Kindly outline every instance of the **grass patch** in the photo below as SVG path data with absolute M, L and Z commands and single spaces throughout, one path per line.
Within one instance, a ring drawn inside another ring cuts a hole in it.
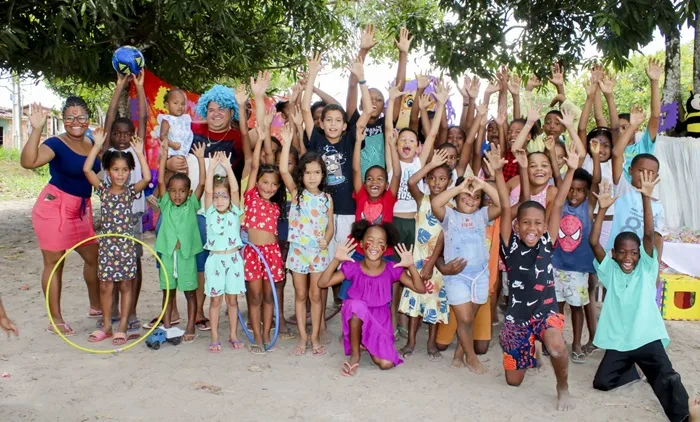
M 44 187 L 50 178 L 48 164 L 37 169 L 29 170 L 22 168 L 20 164 L 20 150 L 0 148 L 0 201 L 18 199 L 34 199 Z

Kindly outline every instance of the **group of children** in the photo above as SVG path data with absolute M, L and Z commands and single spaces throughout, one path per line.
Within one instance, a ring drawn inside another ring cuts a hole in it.
M 563 72 L 555 65 L 550 81 L 557 87 L 559 108 L 548 111 L 540 129 L 540 111 L 530 105 L 521 119 L 521 80 L 502 67 L 479 103 L 480 81 L 466 77 L 460 91 L 464 99 L 460 125 L 448 127 L 444 109 L 449 95 L 449 85 L 420 76 L 408 127 L 394 129 L 403 93 L 410 36 L 402 29 L 396 44 L 399 51 L 398 79 L 387 95 L 365 84 L 364 59 L 375 44 L 372 26 L 363 31 L 359 55 L 351 64 L 346 108 L 314 86 L 322 64 L 320 54 L 309 59 L 306 80 L 296 84 L 288 101 L 277 104 L 285 123 L 277 140 L 269 134 L 273 113 L 265 110 L 263 96 L 269 85 L 269 74 L 251 80 L 257 124 L 253 131 L 247 127 L 248 93 L 240 86 L 235 93 L 244 159 L 243 173 L 235 175 L 231 157 L 219 152 L 205 158 L 204 146 L 193 143 L 184 92 L 172 89 L 165 101 L 169 114 L 159 117 L 161 145 L 157 195 L 160 220 L 155 246 L 161 260 L 160 281 L 166 308 L 162 326 L 169 337 L 184 335 L 184 342 L 194 341 L 198 254 L 206 249 L 204 293 L 210 298 L 211 353 L 222 352 L 218 331 L 221 305 L 225 298 L 229 322 L 229 345 L 235 350 L 245 348 L 237 334 L 238 295 L 245 294 L 254 341 L 248 349 L 257 355 L 271 351 L 271 331 L 275 313 L 271 281 L 280 286 L 291 273 L 298 335 L 292 354 L 324 356 L 326 288 L 339 286 L 345 354 L 350 356 L 340 369 L 343 376 L 355 376 L 364 350 L 380 369 L 391 369 L 413 352 L 421 322 L 428 323 L 428 359 L 437 361 L 456 335 L 458 340 L 452 364 L 481 374 L 488 371 L 477 355 L 487 352 L 501 292 L 506 300 L 505 322 L 499 336 L 507 384 L 517 387 L 542 355 L 549 355 L 557 378 L 558 410 L 573 409 L 567 383 L 569 359 L 579 364 L 599 348 L 606 350 L 593 382 L 596 389 L 608 390 L 640 378 L 636 365 L 642 370 L 671 421 L 689 416 L 688 396 L 664 349 L 669 339 L 655 301 L 664 210 L 651 196 L 658 179 L 659 161 L 652 155 L 660 113 L 658 86 L 661 67 L 652 59 L 646 71 L 651 83 L 651 116 L 639 143 L 633 137 L 646 118 L 641 108 L 618 116 L 612 94 L 615 81 L 594 67 L 582 111 L 565 99 Z M 131 206 L 151 180 L 140 137 L 127 122 L 117 119 L 106 134 L 95 131 L 95 144 L 83 171 L 101 197 L 103 232 L 131 234 L 135 223 Z M 127 238 L 100 239 L 99 276 L 104 317 L 101 328 L 90 335 L 90 342 L 112 337 L 115 345 L 125 344 L 134 310 L 137 250 Z M 171 312 L 176 290 L 185 292 L 189 322 L 184 332 L 176 328 Z M 194 155 L 199 167 L 177 172 L 166 171 L 166 160 L 173 155 Z M 118 332 L 110 331 L 114 282 L 119 282 L 122 304 Z M 570 305 L 574 336 L 569 355 L 563 336 L 565 303 Z M 594 299 L 598 279 L 607 292 L 597 326 Z M 93 163 L 111 133 L 111 148 L 102 155 L 103 181 L 93 173 Z M 489 121 L 487 105 L 492 94 L 498 94 L 498 115 Z M 398 353 L 393 343 L 404 331 L 408 342 Z M 598 128 L 587 132 L 588 118 L 593 107 Z M 533 76 L 528 80 L 524 97 L 541 83 Z M 602 113 L 600 93 L 608 101 L 610 123 Z M 589 343 L 582 345 L 583 319 L 588 320 Z M 198 212 L 207 223 L 204 237 L 198 229 Z M 511 123 L 506 122 L 509 92 L 513 102 Z M 310 304 L 311 333 L 306 328 L 307 300 Z M 114 139 L 119 130 L 125 131 L 125 143 Z M 432 82 L 434 95 L 423 94 Z M 324 101 L 311 104 L 314 93 Z

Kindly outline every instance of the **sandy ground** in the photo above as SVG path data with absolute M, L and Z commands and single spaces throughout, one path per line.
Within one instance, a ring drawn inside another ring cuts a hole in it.
M 209 334 L 202 332 L 193 344 L 167 345 L 155 352 L 140 344 L 120 355 L 91 355 L 72 348 L 56 336 L 46 333 L 47 319 L 40 284 L 41 256 L 32 230 L 30 216 L 32 201 L 0 202 L 0 291 L 8 313 L 20 329 L 19 339 L 0 338 L 0 373 L 10 373 L 10 378 L 0 378 L 0 421 L 181 420 L 200 418 L 208 420 L 228 420 L 246 418 L 254 420 L 450 420 L 455 418 L 482 421 L 554 420 L 622 421 L 665 420 L 663 412 L 646 381 L 604 394 L 592 389 L 591 382 L 602 354 L 594 355 L 585 365 L 570 364 L 569 385 L 578 407 L 564 416 L 555 410 L 555 379 L 551 367 L 540 373 L 529 373 L 520 389 L 506 386 L 501 365 L 501 352 L 496 339 L 487 355 L 492 374 L 478 377 L 465 369 L 449 369 L 453 348 L 448 349 L 440 363 L 429 362 L 425 350 L 426 330 L 419 333 L 419 348 L 405 364 L 384 373 L 372 365 L 364 354 L 357 376 L 351 379 L 340 376 L 340 366 L 345 359 L 341 345 L 333 340 L 325 357 L 293 357 L 288 354 L 296 340 L 278 341 L 279 350 L 262 357 L 226 348 L 218 355 L 208 353 Z M 700 322 L 667 322 L 672 342 L 668 352 L 692 396 L 700 386 Z M 82 278 L 82 262 L 76 253 L 67 258 L 63 292 L 64 317 L 78 333 L 71 339 L 88 347 L 87 337 L 96 321 L 85 317 L 88 308 L 87 293 Z M 161 299 L 153 257 L 144 258 L 145 278 L 138 311 L 143 320 L 158 314 Z M 287 284 L 286 314 L 292 314 L 293 286 Z M 335 340 L 342 330 L 337 316 L 328 325 Z M 570 322 L 567 318 L 566 340 L 571 341 Z M 184 296 L 178 296 L 179 308 L 185 310 Z M 112 347 L 107 341 L 97 347 Z M 221 331 L 225 341 L 226 324 Z

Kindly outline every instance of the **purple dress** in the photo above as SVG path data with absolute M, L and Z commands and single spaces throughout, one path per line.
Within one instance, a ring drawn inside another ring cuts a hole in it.
M 392 284 L 398 280 L 405 269 L 401 267 L 394 268 L 392 263 L 386 263 L 384 270 L 381 274 L 374 276 L 367 275 L 362 270 L 360 262 L 343 262 L 341 269 L 345 276 L 352 284 L 347 293 L 348 297 L 344 302 L 342 308 L 343 330 L 345 352 L 346 356 L 351 354 L 350 335 L 350 320 L 354 314 L 363 321 L 362 330 L 362 343 L 371 355 L 384 360 L 390 361 L 397 365 L 402 362 L 394 346 L 394 336 L 391 319 L 390 303 L 392 298 Z

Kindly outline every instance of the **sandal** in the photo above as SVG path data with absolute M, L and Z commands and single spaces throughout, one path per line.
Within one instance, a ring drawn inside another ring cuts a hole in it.
M 295 333 L 291 331 L 286 331 L 288 332 L 281 332 L 278 334 L 278 338 L 282 340 L 291 340 L 296 338 L 296 333 Z
M 356 374 L 357 368 L 359 367 L 359 363 L 352 364 L 352 366 L 347 360 L 345 363 L 344 361 L 341 371 L 341 375 L 345 376 L 346 377 L 354 377 Z
M 601 349 L 592 344 L 591 344 L 583 347 L 583 352 L 587 355 L 591 355 L 596 352 L 599 351 L 601 351 Z
M 313 356 L 323 356 L 327 354 L 327 351 L 324 346 L 321 346 L 317 348 L 312 348 L 312 352 Z
M 141 329 L 142 327 L 142 325 L 139 319 L 136 319 L 132 321 L 128 321 L 128 326 L 127 331 L 136 331 Z
M 208 348 L 209 352 L 214 353 L 220 353 L 222 349 L 220 340 L 215 343 L 210 343 L 209 347 Z
M 197 337 L 197 335 L 195 334 L 184 334 L 183 339 L 183 343 L 187 344 L 189 343 L 193 343 Z
M 266 353 L 263 347 L 260 346 L 256 344 L 251 344 L 249 347 L 250 354 L 251 353 L 255 355 L 265 355 Z
M 195 322 L 195 326 L 201 331 L 210 331 L 212 326 L 208 325 L 209 321 L 209 319 L 206 319 L 206 318 L 202 320 L 200 320 Z
M 103 314 L 102 310 L 101 309 L 97 309 L 89 308 L 89 311 L 87 315 L 88 318 L 94 318 L 92 319 L 98 318 L 102 318 Z
M 96 328 L 99 329 L 103 329 L 104 327 L 104 322 L 103 318 L 101 318 L 97 321 L 96 326 Z M 111 320 L 112 324 L 118 323 L 120 320 L 120 318 L 118 317 L 112 317 Z
M 239 340 L 231 340 L 230 338 L 229 343 L 234 350 L 240 350 L 245 348 L 245 347 L 244 343 Z
M 58 323 L 54 324 L 58 327 L 62 327 L 65 329 L 60 331 L 65 337 L 69 337 L 75 335 L 75 331 L 66 323 Z M 52 334 L 57 335 L 59 334 L 55 332 L 53 325 L 49 325 L 46 331 Z
M 290 353 L 290 355 L 295 356 L 303 356 L 305 355 L 307 351 L 306 347 L 302 347 L 298 345 L 296 345 Z
M 141 328 L 148 330 L 150 330 L 155 324 L 158 320 L 157 316 L 156 318 L 151 319 L 151 321 L 147 323 L 142 325 Z M 182 321 L 179 317 L 178 319 L 171 321 L 171 326 L 179 324 Z M 159 326 L 163 326 L 163 319 L 160 320 Z
M 572 351 L 570 355 L 571 357 L 572 362 L 579 364 L 583 364 L 587 361 L 587 356 L 584 352 L 580 353 L 576 353 L 575 351 Z
M 88 341 L 91 343 L 95 343 L 100 342 L 108 338 L 112 337 L 112 333 L 108 334 L 101 330 L 94 330 L 89 336 Z
M 268 352 L 273 352 L 278 350 L 278 348 L 273 345 L 269 343 L 263 343 L 264 349 Z
M 127 343 L 127 337 L 125 333 L 121 332 L 117 332 L 113 334 L 112 344 L 115 346 L 119 346 L 123 345 Z

